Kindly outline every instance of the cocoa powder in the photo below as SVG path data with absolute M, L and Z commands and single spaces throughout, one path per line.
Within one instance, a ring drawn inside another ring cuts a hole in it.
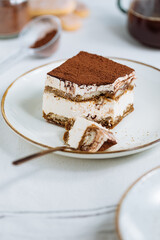
M 57 32 L 57 30 L 55 29 L 47 33 L 41 38 L 37 40 L 34 44 L 29 47 L 31 48 L 37 48 L 41 47 L 46 44 L 53 39 Z
M 71 82 L 73 82 L 79 85 L 91 85 L 96 84 L 97 86 L 102 85 L 112 84 L 117 78 L 126 76 L 134 71 L 134 69 L 118 63 L 109 59 L 95 54 L 92 54 L 82 51 L 80 53 L 73 57 L 69 59 L 64 63 L 60 66 L 54 69 L 50 72 L 49 71 L 48 75 L 59 78 L 59 79 L 63 80 L 67 80 Z

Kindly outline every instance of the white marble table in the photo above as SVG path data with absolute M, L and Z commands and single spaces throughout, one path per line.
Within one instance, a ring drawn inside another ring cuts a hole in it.
M 38 148 L 25 141 L 14 133 L 6 124 L 0 114 L 0 239 L 12 240 L 25 239 L 83 239 L 87 240 L 94 239 L 99 240 L 103 239 L 112 240 L 118 239 L 115 232 L 115 208 L 120 198 L 129 185 L 142 174 L 160 163 L 160 145 L 154 148 L 145 152 L 130 156 L 117 159 L 101 160 L 72 159 L 58 156 L 54 154 L 49 155 L 23 165 L 19 167 L 14 167 L 10 164 L 12 160 L 33 152 L 40 151 Z M 87 2 L 91 10 L 91 14 L 89 18 L 84 21 L 84 26 L 80 31 L 74 32 L 63 32 L 60 47 L 54 56 L 49 59 L 38 59 L 31 57 L 27 57 L 11 68 L 5 73 L 0 75 L 0 99 L 6 88 L 16 77 L 30 69 L 48 62 L 73 56 L 80 50 L 85 50 L 107 56 L 112 56 L 128 58 L 144 62 L 160 68 L 160 51 L 158 50 L 145 47 L 136 42 L 128 33 L 126 29 L 126 17 L 118 11 L 115 1 L 106 1 L 88 0 Z M 18 47 L 19 42 L 15 39 L 13 40 L 0 40 L 0 59 Z

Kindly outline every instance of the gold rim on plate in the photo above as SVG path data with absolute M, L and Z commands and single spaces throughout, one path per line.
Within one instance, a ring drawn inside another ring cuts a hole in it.
M 5 113 L 5 109 L 4 104 L 5 106 L 5 100 L 9 90 L 17 80 L 31 72 L 48 65 L 60 62 L 65 61 L 65 59 L 62 60 L 54 61 L 40 66 L 32 69 L 21 75 L 12 82 L 6 90 L 2 98 L 1 105 L 1 109 L 2 115 L 5 121 L 12 130 L 16 133 L 22 137 L 26 140 L 38 146 L 45 148 L 53 148 L 49 146 L 35 141 L 29 138 L 18 131 L 13 127 L 7 118 L 6 114 Z M 63 152 L 71 153 L 86 154 L 98 154 L 96 155 L 103 154 L 113 154 L 117 153 L 128 152 L 138 150 L 149 147 L 159 142 L 160 142 L 160 138 L 157 139 L 149 143 L 135 147 L 121 150 L 114 151 L 110 151 L 104 152 L 105 151 L 100 151 L 96 153 L 92 153 L 79 151 L 77 150 L 73 151 L 63 150 Z M 131 62 L 146 66 L 150 68 L 154 69 L 160 72 L 160 69 L 150 65 L 137 61 L 129 59 L 114 57 L 110 57 L 108 58 L 119 60 Z
M 120 231 L 119 221 L 120 213 L 121 208 L 123 203 L 125 199 L 129 193 L 138 182 L 139 182 L 146 176 L 152 172 L 153 172 L 158 169 L 160 168 L 160 166 L 158 166 L 148 171 L 141 176 L 130 185 L 122 196 L 118 204 L 116 212 L 115 220 L 116 226 L 116 230 L 118 237 L 120 240 L 124 240 Z

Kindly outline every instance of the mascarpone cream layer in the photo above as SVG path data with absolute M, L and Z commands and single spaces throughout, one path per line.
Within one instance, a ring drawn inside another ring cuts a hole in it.
M 123 116 L 123 113 L 127 108 L 130 104 L 133 104 L 134 96 L 134 94 L 133 89 L 132 91 L 128 91 L 124 94 L 116 101 L 112 99 L 107 100 L 109 99 L 102 97 L 101 96 L 99 101 L 94 101 L 94 100 L 78 102 L 72 101 L 69 100 L 61 97 L 59 97 L 52 93 L 45 92 L 43 96 L 43 110 L 46 114 L 53 113 L 64 117 L 77 119 L 75 118 L 80 117 L 87 117 L 88 119 L 99 120 L 109 117 L 113 117 L 112 118 L 114 121 L 117 116 Z
M 62 91 L 67 94 L 71 94 L 74 97 L 78 96 L 82 96 L 85 98 L 91 97 L 98 96 L 101 94 L 105 94 L 107 92 L 112 92 L 114 93 L 119 89 L 126 83 L 130 84 L 136 77 L 135 76 L 135 72 L 133 72 L 129 75 L 124 76 L 126 77 L 121 77 L 116 80 L 113 84 L 102 85 L 98 86 L 96 84 L 90 85 L 80 85 L 80 86 L 75 83 L 68 81 L 61 80 L 55 77 L 53 77 L 49 75 L 47 75 L 47 80 L 46 78 L 45 86 L 48 86 L 58 90 Z

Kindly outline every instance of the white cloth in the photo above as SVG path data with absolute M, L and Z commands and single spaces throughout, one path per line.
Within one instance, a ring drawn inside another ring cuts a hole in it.
M 116 240 L 114 217 L 114 207 L 118 202 L 123 193 L 130 184 L 145 172 L 159 164 L 160 154 L 160 146 L 136 155 L 121 158 L 106 160 L 101 160 L 71 159 L 52 154 L 17 167 L 11 165 L 12 160 L 40 150 L 15 134 L 6 124 L 0 114 L 0 236 L 1 240 L 36 239 L 71 239 L 100 240 L 104 239 L 111 240 Z M 116 5 L 116 1 L 105 1 L 89 0 L 85 1 L 91 10 L 90 16 L 84 20 L 82 29 L 76 32 L 63 32 L 59 49 L 50 59 L 37 59 L 30 56 L 25 58 L 13 67 L 9 67 L 5 74 L 0 75 L 0 99 L 8 86 L 16 77 L 32 68 L 54 60 L 67 58 L 77 54 L 80 50 L 84 50 L 106 56 L 112 56 L 128 58 L 140 61 L 160 67 L 160 50 L 148 48 L 135 41 L 128 33 L 126 27 L 127 17 L 118 11 Z M 0 59 L 5 56 L 18 47 L 18 39 L 0 40 Z M 109 213 L 106 209 L 110 209 Z

